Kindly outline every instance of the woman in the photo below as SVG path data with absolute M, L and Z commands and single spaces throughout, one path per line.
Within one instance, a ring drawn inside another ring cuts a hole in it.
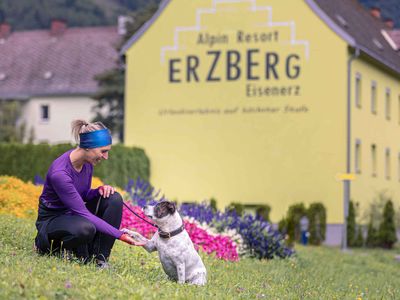
M 108 154 L 111 148 L 112 140 L 109 130 L 100 122 L 91 123 L 81 120 L 74 120 L 72 124 L 72 132 L 79 146 L 75 149 L 70 150 L 58 157 L 51 165 L 47 173 L 46 180 L 39 201 L 38 217 L 36 225 L 38 231 L 35 241 L 36 248 L 40 254 L 59 252 L 65 249 L 71 251 L 79 258 L 86 262 L 93 257 L 99 267 L 108 267 L 107 262 L 116 238 L 129 244 L 138 246 L 143 244 L 135 241 L 128 235 L 119 230 L 122 217 L 122 198 L 111 186 L 105 185 L 95 189 L 91 189 L 93 166 L 104 160 L 108 159 Z

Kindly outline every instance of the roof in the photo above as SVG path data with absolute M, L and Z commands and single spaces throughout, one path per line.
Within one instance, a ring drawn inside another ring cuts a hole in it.
M 389 34 L 391 38 L 396 45 L 399 50 L 400 48 L 400 29 L 395 29 L 397 30 L 393 30 L 389 32 Z
M 0 98 L 24 99 L 33 96 L 60 95 L 89 95 L 94 93 L 98 90 L 97 83 L 93 77 L 97 74 L 114 67 L 118 56 L 115 46 L 120 37 L 117 31 L 117 27 L 89 27 L 85 28 L 67 28 L 64 33 L 55 36 L 50 34 L 50 30 L 40 30 L 13 32 L 7 39 L 0 39 Z
M 386 26 L 383 21 L 374 17 L 356 0 L 305 0 L 316 14 L 341 37 L 346 40 L 351 47 L 360 49 L 361 52 L 377 61 L 393 71 L 400 76 L 400 52 L 396 52 L 382 33 L 390 31 Z
M 349 47 L 357 48 L 364 54 L 390 69 L 398 75 L 400 75 L 400 52 L 395 50 L 383 35 L 382 31 L 388 32 L 389 31 L 384 22 L 375 18 L 356 0 L 304 0 L 317 15 L 335 32 L 348 43 Z M 138 40 L 155 21 L 162 12 L 172 0 L 163 0 L 160 5 L 158 10 L 155 15 L 138 30 L 123 46 L 119 55 L 124 55 L 129 48 Z M 397 44 L 399 44 L 399 38 L 397 38 Z M 395 35 L 399 37 L 398 31 Z M 393 38 L 393 34 L 389 35 Z

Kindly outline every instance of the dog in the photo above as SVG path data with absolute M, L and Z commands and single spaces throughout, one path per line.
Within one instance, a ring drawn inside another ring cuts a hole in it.
M 143 247 L 149 252 L 158 251 L 159 256 L 163 269 L 169 278 L 181 284 L 186 283 L 197 285 L 205 285 L 207 281 L 207 272 L 204 263 L 195 249 L 193 244 L 184 226 L 183 220 L 178 212 L 174 203 L 167 201 L 162 201 L 154 205 L 146 205 L 143 209 L 144 214 L 154 222 L 157 226 L 158 230 L 149 241 L 140 234 L 136 232 L 125 229 L 122 230 L 129 234 L 135 239 L 146 243 Z

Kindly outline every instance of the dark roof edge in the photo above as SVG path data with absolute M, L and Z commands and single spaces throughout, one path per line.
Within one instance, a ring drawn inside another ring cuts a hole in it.
M 339 26 L 312 0 L 305 0 L 305 1 L 314 12 L 317 16 L 318 16 L 338 35 L 347 42 L 350 46 L 355 47 L 356 47 L 356 42 L 354 38 L 346 32 Z
M 122 47 L 119 53 L 121 55 L 119 56 L 123 56 L 128 49 L 143 35 L 156 20 L 171 1 L 172 0 L 162 0 L 155 14 L 142 26 L 136 31 Z
M 328 26 L 337 34 L 348 43 L 351 47 L 360 49 L 363 52 L 368 56 L 382 64 L 392 70 L 398 75 L 400 75 L 400 69 L 387 62 L 383 57 L 379 56 L 371 51 L 367 48 L 361 45 L 357 44 L 356 40 L 350 35 L 342 29 L 312 0 L 304 0 L 309 6 Z

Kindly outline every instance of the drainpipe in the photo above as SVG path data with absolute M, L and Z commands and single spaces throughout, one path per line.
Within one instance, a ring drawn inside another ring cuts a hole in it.
M 352 62 L 360 55 L 360 51 L 358 47 L 355 47 L 355 51 L 353 55 L 348 59 L 347 68 L 347 132 L 346 167 L 346 173 L 349 174 L 351 173 L 351 103 L 351 84 L 352 80 L 351 67 Z M 346 178 L 343 182 L 344 186 L 344 219 L 342 233 L 342 250 L 345 251 L 347 250 L 347 223 L 348 213 L 350 198 L 350 184 L 351 180 Z

